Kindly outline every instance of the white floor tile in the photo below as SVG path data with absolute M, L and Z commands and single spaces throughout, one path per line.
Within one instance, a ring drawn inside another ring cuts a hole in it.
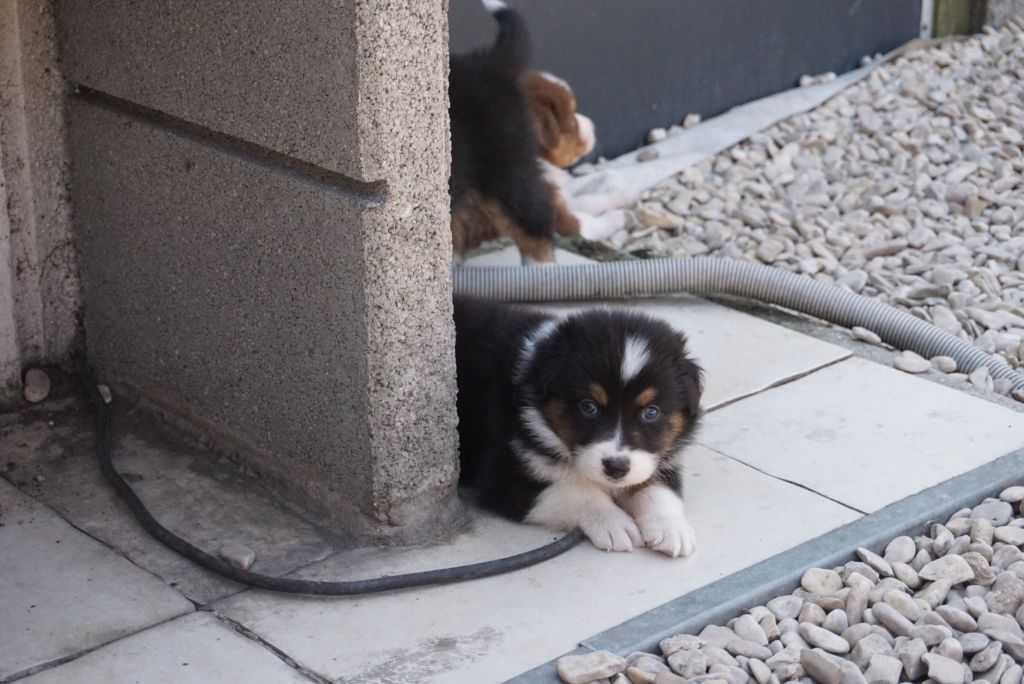
M 4 518 L 0 527 L 0 679 L 97 646 L 193 610 L 192 604 L 162 582 L 116 553 L 71 527 L 50 510 L 0 479 L 0 509 Z
M 58 667 L 49 669 L 19 681 L 25 684 L 106 684 L 128 682 L 155 684 L 215 683 L 220 684 L 299 684 L 313 681 L 286 665 L 270 651 L 226 626 L 209 613 L 194 613 L 117 641 Z
M 216 604 L 216 609 L 247 626 L 298 661 L 328 677 L 355 682 L 466 682 L 501 681 L 573 648 L 579 641 L 665 602 L 855 519 L 857 513 L 799 488 L 765 476 L 746 466 L 697 446 L 690 451 L 686 482 L 687 508 L 698 533 L 698 551 L 690 559 L 669 559 L 644 549 L 627 554 L 603 553 L 587 544 L 544 564 L 508 575 L 458 585 L 352 598 L 324 599 L 289 597 L 251 590 Z M 484 517 L 473 530 L 450 543 L 397 554 L 366 553 L 317 564 L 310 574 L 323 578 L 361 577 L 468 562 L 502 555 L 538 545 L 552 536 L 536 529 Z
M 775 476 L 796 482 L 860 510 L 871 512 L 1024 446 L 1024 415 L 952 389 L 861 359 L 849 359 L 791 383 L 744 400 L 708 415 L 697 441 Z

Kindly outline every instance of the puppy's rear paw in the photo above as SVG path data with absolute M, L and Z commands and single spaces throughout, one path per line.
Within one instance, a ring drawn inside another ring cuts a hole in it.
M 673 557 L 690 555 L 695 549 L 695 532 L 684 516 L 675 515 L 673 516 L 652 516 L 639 519 L 638 523 L 642 533 L 644 542 L 652 549 Z
M 639 527 L 628 514 L 617 507 L 610 507 L 596 516 L 581 522 L 580 527 L 595 546 L 605 551 L 631 551 L 635 546 L 643 546 L 643 539 Z

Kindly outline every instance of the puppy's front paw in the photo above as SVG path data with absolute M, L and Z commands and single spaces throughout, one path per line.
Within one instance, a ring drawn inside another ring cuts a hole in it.
M 643 546 L 643 538 L 639 528 L 632 518 L 622 509 L 612 506 L 586 520 L 581 521 L 580 526 L 586 535 L 597 548 L 608 551 L 631 551 L 635 546 Z
M 652 549 L 673 557 L 690 555 L 695 549 L 695 534 L 693 529 L 686 519 L 684 515 L 677 515 L 661 516 L 655 515 L 638 518 L 637 522 L 641 531 L 644 542 Z

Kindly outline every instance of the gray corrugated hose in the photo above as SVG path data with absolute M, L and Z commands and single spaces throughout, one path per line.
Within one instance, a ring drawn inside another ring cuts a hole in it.
M 751 262 L 720 258 L 695 257 L 691 258 L 641 260 L 537 267 L 456 268 L 453 276 L 455 294 L 509 302 L 543 302 L 591 300 L 682 293 L 737 296 L 783 307 L 847 327 L 860 326 L 875 332 L 885 342 L 898 349 L 911 350 L 926 358 L 942 355 L 954 357 L 961 372 L 968 373 L 985 365 L 994 379 L 1009 379 L 1014 389 L 1024 389 L 1024 374 L 1011 369 L 1003 360 L 908 313 L 841 287 L 821 283 L 810 278 Z

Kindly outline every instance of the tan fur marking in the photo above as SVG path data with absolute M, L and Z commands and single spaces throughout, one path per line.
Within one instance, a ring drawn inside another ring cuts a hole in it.
M 541 412 L 545 420 L 550 428 L 561 441 L 567 446 L 572 443 L 571 438 L 572 433 L 571 428 L 565 416 L 565 404 L 561 400 L 555 399 L 551 399 L 543 405 Z
M 608 400 L 608 396 L 606 391 L 603 387 L 596 383 L 591 383 L 590 388 L 591 395 L 597 403 L 603 406 L 607 406 Z
M 576 161 L 587 149 L 587 144 L 580 134 L 575 115 L 576 103 L 571 90 L 564 85 L 553 81 L 536 71 L 529 71 L 522 77 L 521 84 L 532 108 L 539 141 L 541 145 L 543 156 L 554 165 L 564 168 Z
M 683 431 L 685 427 L 685 419 L 681 411 L 672 412 L 667 415 L 668 429 L 665 433 L 661 447 L 661 451 L 663 452 L 671 448 Z
M 489 240 L 505 237 L 511 237 L 522 254 L 541 262 L 550 262 L 554 260 L 554 248 L 550 241 L 526 235 L 516 222 L 511 219 L 496 201 L 474 191 L 467 194 L 459 206 L 453 209 L 451 217 L 451 226 L 453 249 L 454 253 L 464 256 L 470 250 Z
M 657 396 L 657 390 L 653 387 L 648 387 L 638 394 L 635 400 L 636 405 L 642 407 L 652 402 Z
M 513 240 L 522 255 L 531 259 L 537 262 L 554 262 L 554 247 L 551 241 L 529 235 L 521 230 L 516 230 L 512 235 Z

